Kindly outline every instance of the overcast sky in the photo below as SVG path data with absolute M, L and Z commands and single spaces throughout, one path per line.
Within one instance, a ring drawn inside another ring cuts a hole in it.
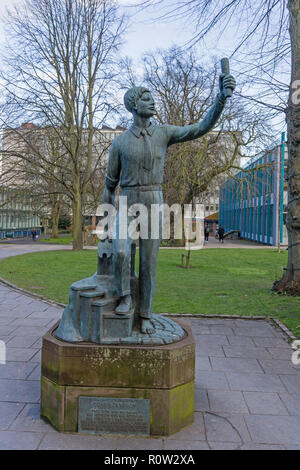
M 125 38 L 125 43 L 121 50 L 121 54 L 131 57 L 136 65 L 141 57 L 145 52 L 154 51 L 158 48 L 168 48 L 175 44 L 180 46 L 185 44 L 192 37 L 193 32 L 191 24 L 181 19 L 170 22 L 160 20 L 150 21 L 161 13 L 157 6 L 136 13 L 136 9 L 129 7 L 129 12 L 134 14 L 131 19 L 130 27 Z M 206 41 L 201 43 L 197 48 L 202 63 L 211 66 L 215 60 L 219 61 L 224 56 L 230 56 L 237 44 L 235 34 L 230 30 L 222 36 L 222 41 L 217 41 L 218 32 L 216 31 L 208 35 Z M 5 12 L 6 8 L 22 2 L 24 0 L 0 0 L 0 49 L 5 42 L 5 37 L 3 31 L 3 23 L 1 20 Z M 231 72 L 237 77 L 240 70 L 240 64 L 231 60 Z M 121 5 L 136 4 L 141 0 L 118 0 Z M 238 24 L 239 18 L 233 20 Z
M 149 19 L 159 13 L 157 6 L 156 9 L 147 9 L 143 12 L 134 15 L 131 21 L 131 25 L 126 37 L 126 43 L 122 49 L 122 53 L 131 57 L 135 60 L 139 59 L 143 53 L 154 50 L 158 48 L 168 48 L 174 44 L 181 45 L 185 43 L 191 36 L 190 24 L 189 25 L 178 20 L 173 22 L 165 22 L 161 20 L 153 22 Z M 210 57 L 218 55 L 221 57 L 225 54 L 230 55 L 233 46 L 231 37 L 225 37 L 222 41 L 223 49 L 216 45 L 216 42 L 210 38 L 206 44 L 202 45 L 200 51 L 204 57 Z M 5 12 L 6 8 L 18 3 L 22 2 L 22 0 L 0 0 L 0 18 Z M 118 0 L 121 5 L 136 4 L 139 0 Z M 3 32 L 3 25 L 0 20 L 0 46 L 4 43 L 5 39 Z M 132 8 L 128 10 L 132 13 Z

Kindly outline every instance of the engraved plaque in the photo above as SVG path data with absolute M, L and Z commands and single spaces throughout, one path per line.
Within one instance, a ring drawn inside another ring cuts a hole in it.
M 147 436 L 150 434 L 150 399 L 112 398 L 94 397 L 82 396 L 79 397 L 78 414 L 78 432 L 92 434 L 129 434 Z

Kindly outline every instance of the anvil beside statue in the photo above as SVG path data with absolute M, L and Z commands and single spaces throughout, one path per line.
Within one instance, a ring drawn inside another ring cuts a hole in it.
M 119 301 L 115 279 L 113 272 L 113 250 L 111 240 L 107 239 L 98 244 L 98 268 L 96 273 L 91 277 L 73 283 L 70 288 L 69 299 L 69 304 L 64 310 L 62 319 L 56 333 L 56 337 L 70 342 L 92 342 L 102 344 L 169 344 L 182 338 L 185 334 L 182 328 L 176 323 L 160 315 L 155 315 L 153 320 L 155 324 L 155 333 L 151 335 L 145 335 L 140 332 L 139 304 L 139 296 L 138 281 L 135 271 L 135 260 L 136 244 L 131 245 L 131 285 L 132 305 L 130 310 L 127 314 L 118 315 L 115 310 Z

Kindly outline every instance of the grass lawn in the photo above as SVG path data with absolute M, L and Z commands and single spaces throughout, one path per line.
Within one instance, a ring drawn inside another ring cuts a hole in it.
M 41 239 L 38 241 L 46 243 L 50 243 L 62 245 L 68 245 L 72 243 L 73 238 L 71 236 L 69 237 L 49 238 L 47 238 Z
M 287 251 L 279 253 L 275 250 L 265 249 L 210 249 L 191 252 L 191 270 L 186 270 L 178 267 L 184 249 L 177 250 L 161 250 L 159 255 L 154 306 L 154 312 L 218 314 L 256 316 L 257 315 L 273 316 L 282 320 L 296 335 L 300 337 L 300 297 L 292 297 L 272 293 L 270 289 L 275 279 L 280 278 L 287 259 Z M 70 284 L 75 281 L 90 276 L 96 271 L 97 261 L 97 253 L 94 249 L 79 252 L 61 251 L 28 254 L 0 260 L 0 276 L 16 285 L 60 302 L 67 303 Z

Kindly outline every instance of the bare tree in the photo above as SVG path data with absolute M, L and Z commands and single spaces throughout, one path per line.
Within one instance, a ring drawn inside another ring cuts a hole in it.
M 261 99 L 260 95 L 252 96 L 257 104 L 273 106 L 278 99 L 282 101 L 280 90 L 286 92 L 284 85 L 278 78 L 276 74 L 282 67 L 290 71 L 290 86 L 288 90 L 288 98 L 283 108 L 287 125 L 288 150 L 289 154 L 287 175 L 288 185 L 288 211 L 287 215 L 288 247 L 288 262 L 282 279 L 276 282 L 273 288 L 280 292 L 284 291 L 293 294 L 300 294 L 300 180 L 299 176 L 300 160 L 300 134 L 299 130 L 300 114 L 300 102 L 297 90 L 299 86 L 300 72 L 300 5 L 298 0 L 267 0 L 262 2 L 258 0 L 222 0 L 218 2 L 211 0 L 177 0 L 170 2 L 166 0 L 151 1 L 142 2 L 143 7 L 151 5 L 160 5 L 160 17 L 188 19 L 194 26 L 194 31 L 191 35 L 190 44 L 197 43 L 219 27 L 218 33 L 230 30 L 236 34 L 236 47 L 234 53 L 239 52 L 238 63 L 242 68 L 247 62 L 248 70 L 248 75 L 256 75 L 259 71 L 265 82 L 269 83 L 268 100 Z
M 225 175 L 231 175 L 241 168 L 241 161 L 244 156 L 256 156 L 265 145 L 270 145 L 271 129 L 267 122 L 267 113 L 256 113 L 245 108 L 245 103 L 234 98 L 227 105 L 222 116 L 217 125 L 210 133 L 195 141 L 173 146 L 168 149 L 165 167 L 165 180 L 164 189 L 166 201 L 170 204 L 178 201 L 181 205 L 190 203 L 203 194 L 213 186 L 217 186 Z M 155 98 L 157 111 L 156 118 L 161 124 L 185 125 L 201 121 L 212 104 L 215 93 L 215 85 L 219 74 L 216 67 L 204 68 L 198 58 L 192 50 L 183 53 L 177 46 L 165 51 L 158 51 L 153 54 L 149 54 L 144 57 L 144 82 L 152 92 Z
M 9 12 L 7 37 L 9 38 L 9 48 L 4 59 L 5 71 L 1 75 L 6 88 L 7 110 L 11 122 L 16 121 L 20 115 L 28 121 L 38 122 L 41 127 L 50 126 L 59 141 L 59 156 L 49 165 L 49 156 L 39 151 L 40 164 L 45 174 L 52 168 L 48 177 L 63 187 L 72 204 L 73 250 L 82 249 L 83 208 L 87 198 L 87 189 L 99 165 L 99 157 L 95 158 L 95 130 L 114 110 L 114 100 L 113 85 L 116 73 L 115 66 L 116 54 L 125 26 L 125 18 L 118 15 L 117 3 L 113 0 L 25 0 L 22 5 Z

